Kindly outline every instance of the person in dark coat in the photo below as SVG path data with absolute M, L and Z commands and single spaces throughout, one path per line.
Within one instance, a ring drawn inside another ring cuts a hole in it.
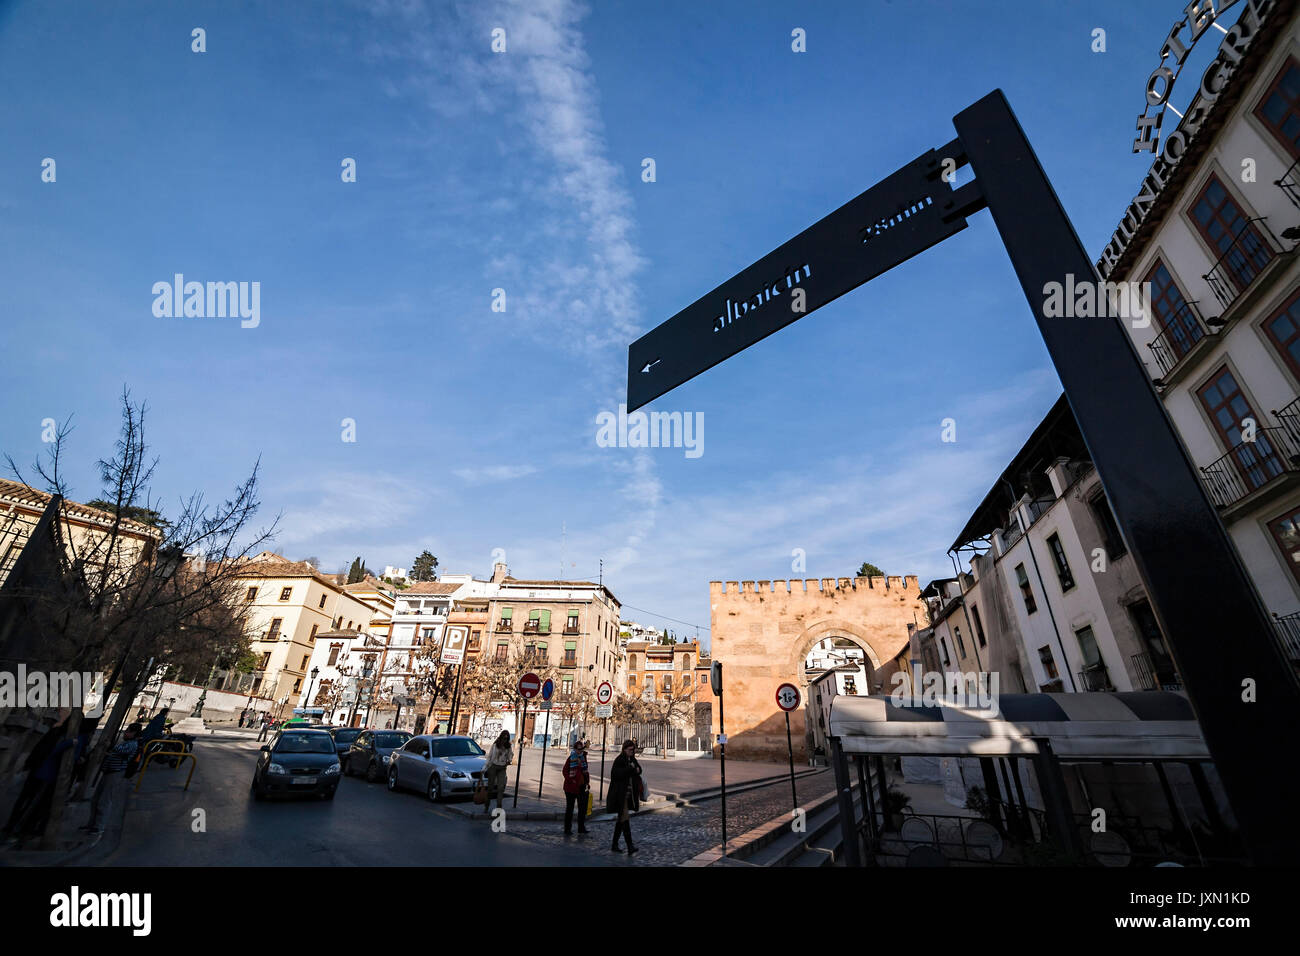
M 36 772 L 41 768 L 57 745 L 65 738 L 68 728 L 68 719 L 66 715 L 63 720 L 47 730 L 24 761 L 23 767 L 28 773 L 17 800 L 13 807 L 9 818 L 2 832 L 9 834 L 16 831 L 20 822 L 39 799 L 45 787 L 45 781 Z
M 624 836 L 629 856 L 638 851 L 633 844 L 630 828 L 630 815 L 638 809 L 642 783 L 642 769 L 635 755 L 636 746 L 633 740 L 626 740 L 621 752 L 612 765 L 606 811 L 618 815 L 611 847 L 611 852 L 620 852 L 619 837 Z

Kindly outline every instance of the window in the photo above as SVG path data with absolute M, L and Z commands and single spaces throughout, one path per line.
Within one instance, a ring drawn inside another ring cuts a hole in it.
M 292 592 L 292 587 L 284 587 L 280 594 L 279 600 L 283 602 L 290 600 Z
M 699 683 L 702 685 L 706 683 L 708 679 L 708 676 L 704 674 L 700 674 Z
M 310 635 L 309 640 L 314 641 L 320 624 L 313 624 Z
M 1055 564 L 1058 577 L 1063 591 L 1068 591 L 1073 588 L 1075 584 L 1062 543 L 1057 533 L 1047 537 L 1047 543 Z
M 511 626 L 513 609 L 510 607 L 504 607 L 500 609 L 499 629 L 504 630 L 510 630 Z
M 470 647 L 472 649 L 477 649 L 480 644 L 481 630 L 474 630 L 471 632 Z
M 327 663 L 327 666 L 335 666 L 342 647 L 342 644 L 335 643 L 331 644 L 330 651 Z
M 508 649 L 508 641 L 500 641 L 497 646 L 495 654 L 495 659 L 498 661 L 504 661 L 507 659 Z
M 266 640 L 273 641 L 278 639 L 283 619 L 281 618 L 274 618 L 271 623 L 268 635 L 267 634 Z
M 341 629 L 343 619 L 341 614 L 334 623 L 334 629 Z
M 1268 523 L 1268 528 L 1279 548 L 1285 557 L 1291 574 L 1300 582 L 1300 508 L 1293 508 Z
M 681 668 L 683 671 L 690 670 L 690 654 L 683 655 Z
M 550 621 L 551 611 L 548 609 L 542 609 L 539 613 L 539 622 L 538 633 L 546 634 L 550 632 Z
M 354 622 L 350 619 L 348 622 L 347 629 L 352 631 Z
M 310 659 L 310 655 L 304 655 L 302 658 L 301 664 L 299 669 L 305 671 Z
M 988 645 L 987 644 L 978 607 L 972 603 L 971 607 L 972 617 L 972 621 L 980 648 Z
M 327 595 L 323 594 L 322 595 L 319 602 L 318 608 L 323 609 L 325 605 L 327 599 Z
M 1218 370 L 1210 381 L 1198 390 L 1198 395 L 1237 471 L 1245 483 L 1247 492 L 1257 489 L 1282 472 L 1283 467 L 1269 437 L 1226 364 Z M 1242 429 L 1247 420 L 1256 422 L 1256 441 L 1243 443 Z
M 1264 323 L 1263 328 L 1269 340 L 1295 376 L 1300 379 L 1300 290 L 1298 290 L 1277 313 Z
M 301 691 L 302 682 L 302 678 L 297 678 L 295 681 L 292 689 L 295 694 Z
M 578 628 L 579 613 L 577 609 L 569 609 L 566 621 L 566 630 L 573 632 L 577 632 Z
M 672 673 L 668 673 L 663 676 L 663 690 L 666 695 L 671 695 L 673 686 Z
M 1089 504 L 1102 535 L 1106 553 L 1109 560 L 1114 561 L 1128 552 L 1114 516 L 1104 492 L 1101 492 L 1091 498 Z
M 433 641 L 434 637 L 435 629 L 431 627 L 425 627 L 422 631 L 422 638 L 421 643 L 429 643 Z
M 271 652 L 264 652 L 259 665 L 259 669 L 265 670 L 268 665 L 271 656 Z
M 1210 278 L 1213 285 L 1215 272 L 1239 292 L 1246 288 L 1273 257 L 1274 253 L 1254 224 L 1248 221 L 1247 217 L 1217 177 L 1212 176 L 1191 209 L 1191 221 L 1214 253 L 1221 254 L 1233 250 L 1211 274 Z
M 959 660 L 963 659 L 967 656 L 963 638 L 961 636 L 959 627 L 954 626 L 953 631 L 959 655 Z
M 571 677 L 562 678 L 561 687 L 561 694 L 565 697 L 571 696 L 573 691 L 573 681 Z
M 1150 284 L 1153 316 L 1160 329 L 1167 333 L 1165 344 L 1172 354 L 1158 356 L 1168 366 L 1161 369 L 1166 372 L 1190 351 L 1193 345 L 1203 337 L 1204 331 L 1171 274 L 1163 262 L 1158 260 L 1144 280 Z
M 1104 676 L 1104 667 L 1096 640 L 1091 627 L 1086 626 L 1076 630 L 1075 635 L 1081 652 L 1087 690 L 1102 690 L 1108 683 Z M 1098 671 L 1102 672 L 1099 676 Z
M 1286 149 L 1293 158 L 1300 157 L 1300 67 L 1294 58 L 1288 57 L 1287 61 L 1253 112 Z
M 544 662 L 548 659 L 548 643 L 539 641 L 536 645 L 537 650 L 537 654 L 539 661 Z
M 1038 648 L 1039 659 L 1045 673 L 1050 681 L 1059 679 L 1059 674 L 1051 651 L 1049 646 L 1044 645 Z
M 629 694 L 634 693 L 637 685 L 637 678 L 635 674 L 630 674 L 628 681 L 628 690 Z
M 258 588 L 254 586 L 247 589 L 246 597 L 246 601 L 251 603 L 255 601 L 258 593 Z
M 633 670 L 637 668 L 637 657 L 636 653 L 629 653 L 629 668 Z
M 854 676 L 850 675 L 844 675 L 844 693 L 847 695 L 857 695 L 856 681 Z
M 1037 610 L 1036 602 L 1023 563 L 1015 566 L 1015 572 L 1020 590 L 1023 598 L 1027 613 L 1032 614 Z
M 941 650 L 943 664 L 945 667 L 950 666 L 950 659 L 946 645 L 942 637 L 940 637 L 938 642 Z
M 576 665 L 576 641 L 566 641 L 565 643 L 563 663 L 568 666 L 572 666 Z

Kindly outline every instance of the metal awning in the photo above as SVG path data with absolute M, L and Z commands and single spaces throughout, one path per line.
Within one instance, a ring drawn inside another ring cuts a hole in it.
M 1054 753 L 1060 758 L 1210 760 L 1198 723 L 1187 699 L 1171 692 L 1126 692 L 1118 693 L 1026 694 L 1000 695 L 995 717 L 975 707 L 940 706 L 900 706 L 888 695 L 857 696 L 838 695 L 830 703 L 829 732 L 845 753 L 966 756 L 1019 756 L 1039 753 L 1038 739 L 1047 738 Z

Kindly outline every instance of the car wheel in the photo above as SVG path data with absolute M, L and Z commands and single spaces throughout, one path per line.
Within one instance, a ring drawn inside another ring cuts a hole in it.
M 266 795 L 258 785 L 257 778 L 254 776 L 250 789 L 250 793 L 255 801 L 262 801 Z
M 369 763 L 366 772 L 365 777 L 367 781 L 372 783 L 377 782 L 379 778 L 377 762 L 372 759 Z
M 341 772 L 343 776 L 350 776 L 349 769 L 349 758 L 345 755 L 341 760 Z
M 442 798 L 440 778 L 438 774 L 434 772 L 431 776 L 428 784 L 427 793 L 429 800 L 437 803 Z
M 387 786 L 389 791 L 396 791 L 398 787 L 397 780 L 397 770 L 396 766 L 390 766 L 390 768 L 387 779 Z

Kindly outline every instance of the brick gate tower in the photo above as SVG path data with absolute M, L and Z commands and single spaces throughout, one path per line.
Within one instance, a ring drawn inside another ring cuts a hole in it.
M 805 714 L 808 697 L 804 665 L 809 652 L 820 640 L 837 637 L 850 639 L 865 652 L 868 681 L 863 693 L 877 693 L 881 669 L 908 649 L 908 625 L 927 621 L 916 575 L 884 577 L 763 581 L 710 582 L 711 656 L 723 664 L 726 727 L 728 755 L 743 759 L 786 759 L 787 749 L 784 716 L 774 700 L 777 687 L 787 681 L 800 688 L 805 703 L 791 715 L 791 729 L 796 761 L 806 761 Z M 719 727 L 716 698 L 713 703 L 713 731 Z

